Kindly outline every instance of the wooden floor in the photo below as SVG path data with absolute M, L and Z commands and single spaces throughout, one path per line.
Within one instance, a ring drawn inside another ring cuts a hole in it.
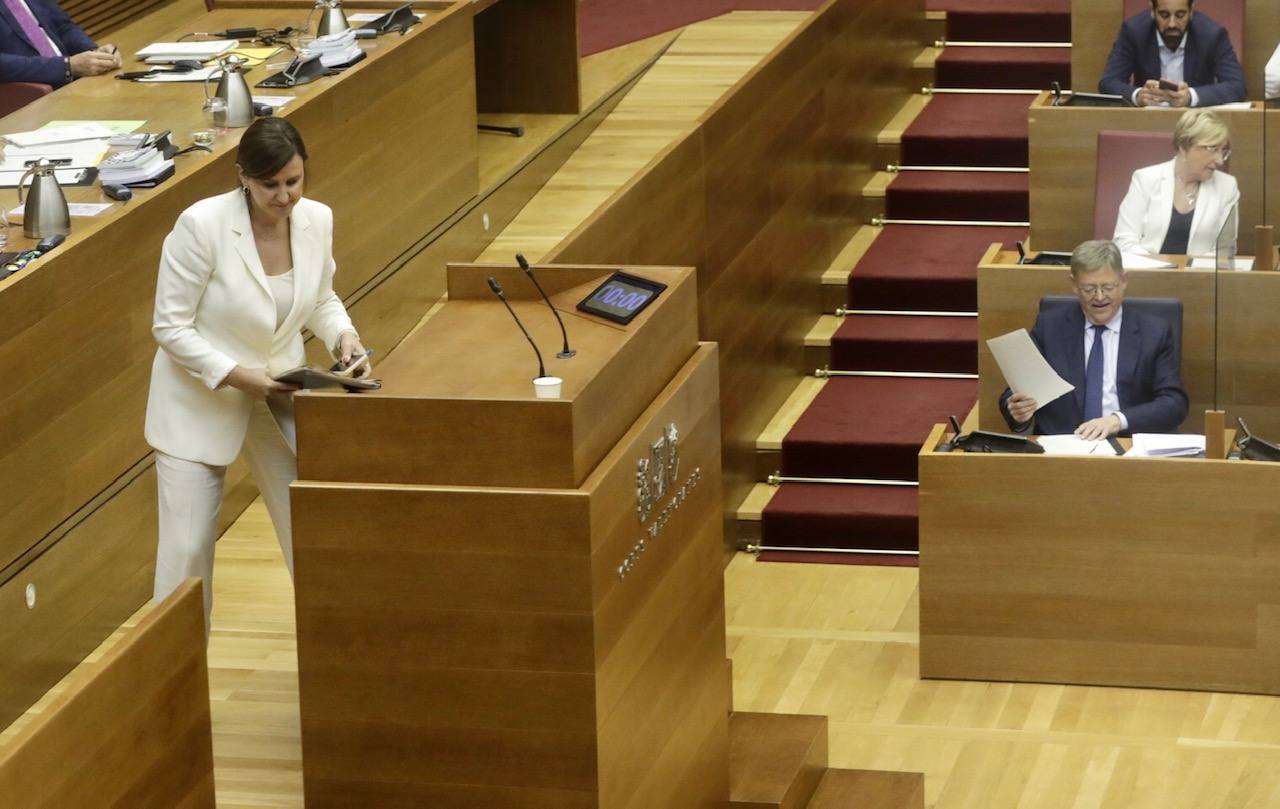
M 726 570 L 728 648 L 734 662 L 734 706 L 740 710 L 820 713 L 830 716 L 832 766 L 924 771 L 927 806 L 960 809 L 1275 809 L 1280 806 L 1280 698 L 1099 688 L 919 681 L 915 569 L 763 564 L 740 554 Z M 302 806 L 296 654 L 291 585 L 263 507 L 256 502 L 218 544 L 213 625 L 209 656 L 218 804 L 223 809 Z M 533 258 L 552 245 L 584 215 L 695 119 L 720 93 L 797 24 L 803 15 L 743 13 L 693 26 L 494 245 L 487 258 L 506 262 L 516 249 Z M 3 744 L 21 722 L 0 736 Z

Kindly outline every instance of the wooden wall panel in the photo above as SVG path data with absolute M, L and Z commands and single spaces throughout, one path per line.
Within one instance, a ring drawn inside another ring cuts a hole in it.
M 1056 108 L 1047 105 L 1047 94 L 1042 94 L 1031 107 L 1029 118 L 1031 242 L 1036 249 L 1070 251 L 1081 242 L 1092 238 L 1098 131 L 1105 130 L 1169 132 L 1171 143 L 1173 129 L 1182 111 L 1170 109 Z M 1229 169 L 1240 187 L 1240 253 L 1251 253 L 1253 227 L 1264 222 L 1265 166 L 1271 178 L 1280 178 L 1278 160 L 1264 161 L 1263 114 L 1261 110 L 1218 110 L 1230 130 L 1232 151 Z M 1270 187 L 1280 188 L 1280 181 L 1273 179 Z M 1152 165 L 1169 158 L 1163 156 L 1152 160 Z
M 82 30 L 97 42 L 101 43 L 110 34 L 131 23 L 136 22 L 169 4 L 172 0 L 67 0 L 60 4 Z
M 1087 92 L 1097 92 L 1101 74 L 1121 24 L 1123 0 L 1071 0 L 1072 23 L 1071 76 L 1072 88 Z M 1244 55 L 1238 54 L 1244 71 L 1248 98 L 1252 100 L 1262 100 L 1264 67 L 1280 40 L 1280 6 L 1270 0 L 1238 0 L 1245 4 L 1244 36 Z M 1215 0 L 1201 0 L 1195 7 L 1212 17 Z
M 1031 329 L 1035 321 L 1040 299 L 1044 295 L 1072 294 L 1068 267 L 1020 266 L 1013 263 L 1016 259 L 1003 252 L 1002 263 L 980 266 L 978 271 L 979 389 L 980 428 L 1007 432 L 1008 428 L 999 412 L 998 398 L 1007 385 L 985 341 L 1020 328 Z M 1126 297 L 1171 297 L 1183 300 L 1182 381 L 1190 399 L 1189 415 L 1180 428 L 1189 432 L 1203 432 L 1204 410 L 1213 407 L 1215 400 L 1215 379 L 1217 306 L 1214 271 L 1180 270 L 1130 270 Z
M 501 0 L 476 13 L 474 18 L 476 51 L 476 104 L 480 112 L 578 113 L 580 105 L 578 54 L 577 0 Z
M 1280 694 L 1280 511 L 1274 493 L 1280 482 L 1280 466 L 1252 462 L 1194 459 L 1140 459 L 924 453 L 921 457 L 920 671 L 923 677 L 1128 686 Z M 1017 503 L 1018 519 L 1008 519 L 1012 503 Z
M 108 809 L 211 809 L 215 806 L 212 743 L 203 602 L 200 581 L 191 579 L 149 613 L 96 663 L 75 674 L 64 693 L 0 749 L 0 805 L 30 809 L 63 809 L 74 806 Z

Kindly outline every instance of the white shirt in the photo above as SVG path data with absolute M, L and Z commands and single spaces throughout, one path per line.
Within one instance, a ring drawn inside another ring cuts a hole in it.
M 294 277 L 293 268 L 278 275 L 267 275 L 267 281 L 275 303 L 276 313 L 276 329 L 278 330 L 290 313 L 293 303 L 295 294 L 294 289 Z
M 1116 380 L 1118 353 L 1123 310 L 1122 306 L 1106 325 L 1102 334 L 1103 360 L 1102 416 L 1106 416 L 1115 413 L 1120 421 L 1121 432 L 1128 429 L 1127 418 L 1120 412 Z M 1087 368 L 1094 340 L 1094 324 L 1086 318 L 1084 332 L 1084 349 L 1085 367 Z
M 1171 50 L 1165 46 L 1164 42 L 1157 27 L 1156 32 L 1157 47 L 1161 65 L 1161 76 L 1169 81 L 1178 82 L 1185 81 L 1185 61 L 1186 47 L 1189 31 L 1184 33 L 1177 49 Z M 1198 107 L 1198 94 L 1194 88 L 1189 88 L 1190 96 L 1190 107 Z M 1132 95 L 1131 100 L 1136 107 L 1137 92 L 1142 88 L 1137 88 Z M 1169 106 L 1165 103 L 1159 106 Z
M 1267 100 L 1280 98 L 1280 46 L 1279 44 L 1264 68 L 1264 96 Z

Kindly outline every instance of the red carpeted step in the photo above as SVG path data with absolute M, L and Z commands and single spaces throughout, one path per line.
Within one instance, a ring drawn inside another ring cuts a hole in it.
M 918 490 L 914 487 L 867 486 L 787 483 L 780 487 L 763 511 L 761 527 L 762 544 L 787 547 L 817 547 L 909 550 L 918 549 Z
M 1028 109 L 1032 97 L 1019 95 L 966 95 L 935 95 L 903 134 L 901 145 L 901 164 L 906 165 L 999 166 L 1028 166 Z
M 948 311 L 976 311 L 976 266 L 992 242 L 1008 246 L 1027 237 L 1026 228 L 893 225 L 884 228 L 850 274 L 848 303 L 851 308 L 874 309 Z
M 1001 221 L 1029 221 L 1029 174 L 1020 173 L 907 171 L 897 175 L 886 191 L 886 217 L 894 219 L 935 219 Z
M 1056 81 L 1064 88 L 1070 87 L 1071 73 L 1070 48 L 1021 48 L 947 47 L 935 62 L 935 87 L 950 88 L 1047 89 Z
M 977 318 L 957 317 L 885 315 L 855 315 L 847 317 L 833 336 L 831 346 L 831 367 L 840 370 L 895 370 L 970 373 L 977 373 Z
M 783 440 L 781 470 L 786 476 L 916 480 L 918 450 L 932 427 L 953 415 L 964 418 L 977 398 L 977 379 L 955 379 L 880 377 L 838 377 L 830 379 Z
M 929 0 L 926 7 L 932 11 L 945 11 L 947 15 L 947 39 L 955 41 L 1010 41 L 1071 42 L 1070 0 L 1022 0 L 1015 4 L 1008 0 Z

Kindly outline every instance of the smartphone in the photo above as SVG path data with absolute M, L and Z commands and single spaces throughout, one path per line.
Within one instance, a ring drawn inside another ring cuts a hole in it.
M 1159 88 L 1166 91 L 1177 91 L 1179 88 L 1179 83 L 1162 78 L 1161 77 L 1158 81 Z

